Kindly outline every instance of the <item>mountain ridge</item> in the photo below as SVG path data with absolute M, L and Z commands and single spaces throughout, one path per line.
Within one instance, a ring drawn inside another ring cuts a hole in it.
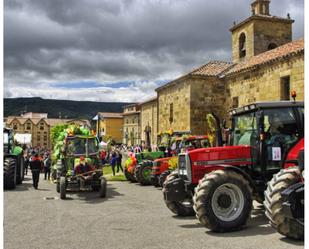
M 48 113 L 48 118 L 59 118 L 59 117 L 72 119 L 77 118 L 90 119 L 94 117 L 98 112 L 114 112 L 123 113 L 123 106 L 133 104 L 132 102 L 106 102 L 84 101 L 67 100 L 45 99 L 38 97 L 23 97 L 21 98 L 4 98 L 4 117 L 13 116 L 20 116 L 22 113 L 27 112 Z

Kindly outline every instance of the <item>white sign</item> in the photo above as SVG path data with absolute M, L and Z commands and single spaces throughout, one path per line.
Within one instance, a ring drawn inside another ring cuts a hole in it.
M 275 161 L 281 161 L 281 148 L 279 147 L 272 147 L 272 160 Z
M 18 143 L 23 144 L 31 144 L 32 138 L 31 134 L 26 133 L 28 134 L 26 134 L 18 133 L 14 135 L 14 138 Z

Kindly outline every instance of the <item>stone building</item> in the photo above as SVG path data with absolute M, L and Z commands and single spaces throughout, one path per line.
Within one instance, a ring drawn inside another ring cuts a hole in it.
M 141 144 L 141 134 L 140 109 L 140 105 L 138 104 L 131 104 L 123 107 L 124 111 L 123 112 L 123 143 L 128 145 L 131 146 L 139 144 Z
M 222 115 L 224 112 L 224 108 L 222 104 L 225 100 L 226 95 L 224 82 L 219 77 L 221 73 L 231 67 L 231 63 L 216 61 L 212 61 L 193 71 L 156 89 L 158 96 L 158 132 L 164 132 L 171 128 L 175 131 L 191 131 L 192 134 L 199 135 L 205 134 L 206 130 L 206 115 L 209 113 L 214 112 L 218 115 Z
M 112 139 L 117 143 L 121 143 L 122 141 L 122 135 L 123 119 L 123 115 L 124 114 L 120 113 L 99 112 L 98 112 L 96 116 L 92 119 L 96 121 L 96 134 L 98 134 L 99 139 L 105 141 L 105 142 L 110 139 Z
M 298 95 L 297 100 L 304 100 L 304 39 L 292 41 L 292 21 L 288 14 L 287 19 L 270 15 L 269 0 L 256 0 L 251 4 L 252 12 L 251 16 L 230 29 L 232 33 L 232 63 L 213 61 L 156 89 L 158 96 L 158 131 L 162 132 L 170 128 L 174 130 L 190 130 L 195 134 L 205 134 L 206 120 L 205 115 L 213 111 L 222 119 L 227 117 L 227 112 L 232 108 L 259 101 L 289 100 L 291 90 L 296 90 Z
M 10 116 L 5 119 L 5 126 L 13 129 L 15 134 L 31 134 L 31 146 L 35 147 L 39 147 L 47 149 L 51 149 L 52 145 L 50 139 L 50 134 L 51 128 L 59 124 L 77 124 L 84 126 L 90 123 L 86 120 L 80 120 L 58 119 L 48 118 L 47 113 L 34 113 L 30 112 L 24 114 L 21 116 Z
M 158 126 L 157 118 L 158 120 L 157 114 L 158 116 L 157 109 L 157 104 L 158 106 L 157 98 L 153 98 L 141 103 L 140 102 L 141 118 L 141 143 L 145 143 L 147 146 L 147 140 L 151 147 L 152 144 L 153 146 L 157 144 L 157 124 Z

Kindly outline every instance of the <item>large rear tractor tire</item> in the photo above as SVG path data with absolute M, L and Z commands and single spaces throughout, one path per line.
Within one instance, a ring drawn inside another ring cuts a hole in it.
M 188 199 L 182 202 L 172 201 L 164 200 L 165 203 L 168 209 L 169 209 L 175 214 L 179 216 L 194 216 L 195 214 L 193 207 L 193 205 L 192 198 L 188 196 Z M 179 172 L 173 172 L 169 175 L 168 175 L 164 183 L 163 182 L 163 187 L 162 191 L 164 191 L 165 186 L 168 182 L 173 180 L 179 178 L 178 173 Z
M 194 209 L 196 213 L 196 216 L 203 225 L 212 231 L 217 232 L 225 232 L 237 230 L 246 224 L 251 212 L 252 206 L 252 190 L 247 180 L 242 175 L 230 170 L 216 170 L 206 175 L 201 179 L 196 189 L 195 194 L 193 199 L 194 203 Z
M 283 169 L 275 175 L 269 183 L 268 181 L 268 186 L 265 192 L 265 202 L 264 200 L 265 213 L 269 220 L 271 225 L 281 234 L 285 236 L 293 239 L 302 240 L 304 239 L 304 226 L 295 220 L 285 216 L 282 207 L 283 201 L 281 193 L 286 189 L 292 185 L 300 181 L 300 172 L 298 168 L 295 167 L 287 169 Z
M 101 179 L 101 185 L 100 187 L 99 194 L 101 198 L 105 198 L 106 196 L 107 186 L 107 182 L 105 178 L 103 176 Z
M 159 183 L 160 187 L 163 187 L 163 183 L 164 183 L 167 177 L 167 176 L 171 174 L 171 171 L 169 170 L 168 170 L 164 171 L 164 172 L 160 174 L 159 179 Z
M 61 199 L 65 199 L 66 197 L 66 178 L 64 177 L 60 177 L 60 197 Z
M 4 189 L 14 189 L 16 186 L 16 160 L 12 158 L 6 158 L 4 161 L 4 166 L 3 170 L 4 176 L 3 174 Z
M 145 185 L 151 185 L 150 175 L 152 170 L 153 162 L 149 160 L 145 160 L 138 165 L 136 167 L 135 175 L 136 179 L 140 184 L 144 186 Z

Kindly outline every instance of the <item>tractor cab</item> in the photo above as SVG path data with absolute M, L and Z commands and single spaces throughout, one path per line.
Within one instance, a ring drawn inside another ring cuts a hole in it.
M 251 169 L 256 172 L 267 173 L 271 176 L 281 168 L 282 168 L 282 163 L 290 149 L 298 143 L 304 136 L 304 102 L 279 101 L 281 102 L 261 102 L 248 105 L 241 108 L 234 109 L 230 113 L 232 117 L 232 127 L 230 135 L 230 146 L 250 146 L 251 154 Z
M 11 151 L 13 147 L 13 131 L 12 129 L 4 128 L 3 131 L 3 140 L 4 148 L 3 146 L 4 152 L 4 154 L 10 154 Z

